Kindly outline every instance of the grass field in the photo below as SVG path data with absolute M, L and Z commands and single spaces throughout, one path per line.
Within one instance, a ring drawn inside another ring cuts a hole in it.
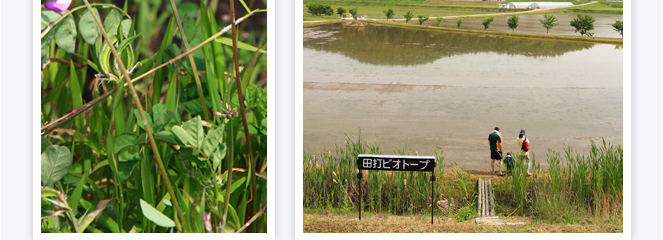
M 559 12 L 567 12 L 588 13 L 612 14 L 623 14 L 623 2 L 600 2 L 598 3 L 592 4 L 564 9 L 560 9 Z

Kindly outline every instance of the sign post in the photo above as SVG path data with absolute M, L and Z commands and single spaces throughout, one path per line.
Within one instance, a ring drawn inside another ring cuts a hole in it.
M 360 197 L 359 202 L 359 220 L 361 220 L 361 213 L 363 206 L 363 198 L 361 184 L 362 178 L 363 178 L 361 170 L 372 170 L 395 171 L 414 171 L 421 172 L 426 171 L 431 172 L 430 180 L 431 182 L 431 224 L 433 224 L 433 214 L 435 202 L 434 187 L 434 182 L 436 179 L 434 174 L 434 170 L 436 166 L 435 157 L 433 156 L 413 156 L 391 155 L 381 155 L 359 154 L 357 158 L 357 166 L 359 171 L 357 175 L 359 182 L 359 193 Z

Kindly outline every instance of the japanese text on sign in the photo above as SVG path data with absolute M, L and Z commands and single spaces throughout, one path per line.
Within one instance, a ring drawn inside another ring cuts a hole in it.
M 384 155 L 373 155 L 359 154 L 357 161 L 357 165 L 360 170 L 380 170 L 403 171 L 433 171 L 436 165 L 434 156 L 406 156 Z

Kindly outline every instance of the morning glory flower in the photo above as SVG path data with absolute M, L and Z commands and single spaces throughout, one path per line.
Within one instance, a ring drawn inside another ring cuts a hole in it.
M 64 11 L 67 10 L 70 5 L 72 1 L 70 0 L 53 0 L 53 1 L 45 3 L 44 6 L 46 8 L 55 12 L 59 14 Z

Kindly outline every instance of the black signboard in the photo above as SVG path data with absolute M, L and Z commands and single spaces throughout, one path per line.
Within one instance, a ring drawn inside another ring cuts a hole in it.
M 431 172 L 430 180 L 431 182 L 431 224 L 433 224 L 434 208 L 435 197 L 434 190 L 434 183 L 435 179 L 434 171 L 436 166 L 435 157 L 433 156 L 412 156 L 390 155 L 381 155 L 359 154 L 357 160 L 358 171 L 357 175 L 359 187 L 360 200 L 359 209 L 359 220 L 361 220 L 361 213 L 363 205 L 361 202 L 363 199 L 361 187 L 361 181 L 363 177 L 361 170 L 373 170 L 396 171 L 420 171 L 418 172 L 426 171 Z
M 398 171 L 427 171 L 431 172 L 435 170 L 436 165 L 434 156 L 410 156 L 388 155 L 379 155 L 359 154 L 357 160 L 357 165 L 359 170 L 375 170 Z

